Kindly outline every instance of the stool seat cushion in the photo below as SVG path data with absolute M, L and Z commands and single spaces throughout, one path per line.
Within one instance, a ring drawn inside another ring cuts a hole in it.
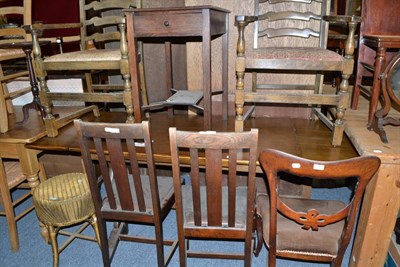
M 44 224 L 59 227 L 72 225 L 88 218 L 94 214 L 94 207 L 86 175 L 82 173 L 68 173 L 53 177 L 40 184 L 33 192 L 33 200 L 37 215 L 40 221 Z

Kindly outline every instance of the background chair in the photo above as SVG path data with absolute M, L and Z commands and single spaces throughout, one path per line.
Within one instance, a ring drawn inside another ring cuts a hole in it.
M 12 251 L 15 252 L 19 250 L 19 243 L 18 232 L 16 222 L 35 208 L 30 204 L 17 214 L 14 208 L 21 204 L 26 205 L 25 201 L 30 199 L 31 191 L 26 178 L 23 174 L 19 162 L 12 160 L 4 162 L 0 156 L 0 185 L 1 205 L 4 211 L 0 211 L 0 215 L 6 216 L 10 238 Z M 22 195 L 21 192 L 15 192 L 19 195 L 11 195 L 17 188 L 25 191 Z
M 365 44 L 365 36 L 399 37 L 400 33 L 400 26 L 399 28 L 400 19 L 398 15 L 398 11 L 400 7 L 400 2 L 393 0 L 382 0 L 378 2 L 367 0 L 362 0 L 361 11 L 362 20 L 360 24 L 359 43 L 358 53 L 356 67 L 356 74 L 352 97 L 352 101 L 351 105 L 352 109 L 357 109 L 359 97 L 361 93 L 370 97 L 373 83 L 374 82 L 379 84 L 378 76 L 382 73 L 377 73 L 375 82 L 373 79 L 375 69 L 380 66 L 374 66 L 375 64 L 382 65 L 378 71 L 383 71 L 387 63 L 396 55 L 400 48 L 398 44 L 399 42 L 387 45 L 377 45 L 380 49 Z M 387 57 L 383 62 L 374 62 L 379 49 L 379 57 Z
M 255 110 L 255 104 L 266 103 L 272 103 L 294 107 L 303 106 L 313 106 L 316 113 L 324 123 L 333 129 L 332 144 L 336 146 L 341 145 L 344 127 L 343 117 L 348 104 L 348 80 L 353 71 L 354 35 L 358 20 L 356 17 L 340 17 L 343 23 L 349 23 L 349 32 L 344 57 L 326 49 L 328 26 L 328 22 L 323 20 L 323 16 L 328 15 L 330 10 L 329 1 L 305 1 L 301 3 L 293 0 L 281 1 L 272 0 L 264 1 L 255 0 L 254 16 L 237 15 L 235 22 L 239 32 L 237 47 L 236 70 L 237 75 L 235 104 L 236 108 L 236 116 L 235 127 L 236 131 L 242 131 L 244 127 L 244 122 Z M 327 71 L 340 71 L 342 75 L 342 80 L 337 93 L 323 93 L 323 74 Z M 245 28 L 250 23 L 254 23 L 254 40 L 252 46 L 245 39 Z M 335 106 L 334 122 L 318 108 L 322 105 Z M 252 72 L 251 91 L 245 90 L 245 72 Z M 253 106 L 247 109 L 246 103 L 253 103 Z M 248 45 L 251 49 L 245 49 Z
M 305 159 L 272 149 L 267 149 L 260 154 L 259 161 L 267 177 L 270 195 L 264 194 L 259 194 L 256 199 L 257 213 L 262 219 L 262 226 L 257 228 L 259 240 L 258 252 L 261 248 L 263 239 L 269 250 L 268 266 L 276 266 L 276 257 L 282 257 L 308 261 L 331 262 L 331 266 L 341 266 L 342 259 L 351 237 L 356 219 L 358 208 L 366 186 L 380 166 L 380 159 L 373 156 L 367 156 L 338 161 L 324 162 Z M 319 180 L 321 185 L 329 179 L 346 181 L 347 186 L 352 182 L 353 195 L 348 203 L 336 200 L 322 200 L 284 197 L 277 194 L 280 182 L 280 177 L 284 177 L 286 174 L 296 178 L 296 181 L 300 184 L 307 180 L 306 178 Z
M 153 156 L 152 141 L 148 121 L 140 124 L 118 124 L 92 123 L 76 120 L 75 123 L 85 169 L 89 180 L 99 226 L 102 253 L 104 266 L 110 266 L 111 261 L 120 240 L 150 243 L 155 243 L 157 250 L 157 266 L 167 265 L 177 246 L 177 241 L 163 240 L 163 232 L 162 223 L 174 204 L 174 194 L 172 177 L 157 176 Z M 155 233 L 155 239 L 147 237 L 128 235 L 128 223 L 134 223 L 154 225 Z M 94 164 L 98 161 L 105 190 L 105 196 L 100 191 Z M 109 238 L 107 238 L 106 220 L 115 221 L 114 227 Z M 164 245 L 171 245 L 169 253 L 164 260 Z M 92 154 L 94 150 L 97 160 L 93 160 Z M 143 162 L 143 171 L 139 168 Z
M 125 21 L 123 17 L 122 9 L 138 7 L 141 2 L 136 0 L 124 1 L 120 0 L 92 1 L 86 5 L 86 0 L 79 0 L 81 23 L 63 24 L 53 24 L 45 25 L 38 23 L 31 26 L 32 37 L 34 44 L 34 58 L 36 62 L 36 73 L 39 81 L 41 102 L 47 114 L 45 121 L 48 136 L 55 137 L 58 133 L 58 129 L 85 113 L 92 111 L 99 117 L 97 105 L 90 105 L 64 117 L 56 119 L 52 113 L 52 103 L 54 99 L 66 101 L 82 101 L 90 103 L 104 102 L 109 103 L 124 103 L 127 114 L 127 122 L 133 122 L 133 109 L 127 47 Z M 81 37 L 81 51 L 65 53 L 43 58 L 39 43 L 39 36 L 43 30 L 66 28 L 69 27 L 80 27 Z M 53 93 L 49 92 L 46 81 L 48 71 L 86 71 L 87 92 L 81 93 Z M 92 85 L 90 71 L 101 71 L 99 70 L 119 71 L 123 80 L 122 92 L 101 93 L 95 90 L 121 90 L 121 86 L 113 86 L 109 84 L 101 86 Z M 109 48 L 113 42 L 118 42 L 119 49 Z
M 30 92 L 30 87 L 20 89 L 10 93 L 7 87 L 7 83 L 17 79 L 28 79 L 28 72 L 24 64 L 22 70 L 14 64 L 19 61 L 25 62 L 25 52 L 21 49 L 0 49 L 0 132 L 3 133 L 8 131 L 8 115 L 14 113 L 14 108 L 12 103 L 12 99 L 19 96 Z M 22 6 L 6 6 L 2 4 L 0 6 L 0 16 L 4 22 L 0 27 L 0 44 L 5 43 L 18 42 L 30 40 L 30 35 L 27 35 L 23 29 L 18 26 L 31 24 L 31 0 L 24 0 Z
M 249 132 L 236 133 L 194 132 L 179 131 L 174 128 L 169 129 L 175 194 L 179 244 L 180 266 L 186 266 L 187 257 L 234 259 L 244 259 L 246 266 L 251 266 L 253 222 L 255 190 L 255 172 L 257 156 L 258 130 L 253 129 Z M 240 240 L 245 242 L 243 253 L 213 252 L 189 250 L 189 239 L 222 240 Z M 180 184 L 181 169 L 184 165 L 190 168 L 190 177 L 190 185 L 184 185 Z M 244 185 L 238 185 L 238 162 L 244 159 L 248 161 L 247 165 L 243 166 L 244 176 Z M 205 179 L 199 171 L 205 168 Z

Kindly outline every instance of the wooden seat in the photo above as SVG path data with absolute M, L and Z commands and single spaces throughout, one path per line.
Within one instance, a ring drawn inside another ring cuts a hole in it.
M 86 5 L 86 0 L 80 0 L 80 23 L 60 24 L 47 24 L 36 23 L 30 28 L 34 45 L 34 58 L 36 62 L 36 73 L 39 81 L 40 91 L 40 98 L 46 112 L 45 123 L 48 136 L 55 137 L 58 133 L 58 129 L 87 112 L 93 111 L 99 117 L 98 108 L 94 103 L 123 103 L 127 113 L 127 122 L 133 122 L 133 102 L 131 92 L 131 77 L 129 72 L 128 53 L 125 20 L 123 16 L 123 9 L 139 7 L 141 2 L 136 0 L 124 1 L 120 0 L 92 1 Z M 70 28 L 71 27 L 80 27 L 81 43 L 81 51 L 64 53 L 44 58 L 43 59 L 39 43 L 42 30 Z M 61 71 L 65 72 L 78 71 L 86 72 L 85 76 L 87 89 L 84 93 L 53 93 L 48 90 L 46 78 L 49 71 Z M 66 101 L 83 101 L 90 104 L 76 112 L 61 118 L 56 119 L 52 112 L 52 103 L 54 99 Z M 112 85 L 108 83 L 100 85 L 92 84 L 91 71 L 117 71 L 122 76 L 123 86 Z M 117 42 L 117 47 L 113 48 Z
M 25 69 L 13 71 L 12 68 L 5 70 L 3 65 L 8 65 L 13 64 L 16 60 L 20 60 L 24 61 L 25 55 L 24 51 L 21 49 L 0 49 L 0 133 L 4 133 L 8 131 L 9 128 L 8 123 L 8 115 L 14 113 L 14 108 L 12 102 L 13 99 L 19 96 L 30 92 L 30 87 L 22 88 L 10 93 L 7 87 L 7 83 L 17 79 L 21 79 L 22 78 L 27 80 L 28 75 L 28 71 Z M 0 6 L 0 15 L 7 19 L 7 17 L 12 17 L 20 23 L 27 25 L 31 24 L 31 0 L 24 0 L 22 6 Z M 14 24 L 8 28 L 0 28 L 0 44 L 4 43 L 19 42 L 29 40 L 30 36 L 26 34 L 24 30 L 19 27 L 20 25 Z
M 380 158 L 373 156 L 366 156 L 337 161 L 315 161 L 302 158 L 273 149 L 267 149 L 260 154 L 259 161 L 265 173 L 269 188 L 269 196 L 265 193 L 257 195 L 256 199 L 258 243 L 256 256 L 262 247 L 262 239 L 268 248 L 269 252 L 268 266 L 276 266 L 276 257 L 288 258 L 308 261 L 331 262 L 331 266 L 341 266 L 344 254 L 351 238 L 358 210 L 365 188 L 380 166 Z M 289 175 L 292 181 L 296 181 L 299 185 L 305 183 L 309 184 L 311 178 L 313 186 L 323 187 L 327 181 L 344 181 L 341 186 L 346 185 L 354 191 L 347 204 L 340 200 L 330 199 L 303 198 L 282 196 L 278 193 L 281 179 Z
M 153 147 L 150 133 L 149 122 L 144 122 L 135 124 L 107 123 L 92 123 L 76 120 L 75 123 L 85 169 L 88 177 L 99 225 L 102 255 L 104 267 L 110 265 L 119 241 L 121 240 L 156 244 L 157 254 L 157 266 L 163 266 L 168 264 L 177 246 L 177 240 L 164 240 L 162 223 L 175 202 L 172 177 L 157 176 L 153 156 Z M 154 225 L 155 238 L 143 237 L 136 235 L 128 234 L 128 223 L 134 223 Z M 98 161 L 102 182 L 105 188 L 105 194 L 102 198 L 94 164 Z M 106 221 L 115 221 L 114 227 L 109 237 L 107 236 Z M 172 246 L 164 259 L 164 245 Z M 94 161 L 92 153 L 96 155 Z
M 333 130 L 332 139 L 332 144 L 337 147 L 341 144 L 344 128 L 344 114 L 348 104 L 348 80 L 353 70 L 354 34 L 359 18 L 348 16 L 328 16 L 330 8 L 328 5 L 330 1 L 299 1 L 291 0 L 283 1 L 269 0 L 265 1 L 255 0 L 254 16 L 239 15 L 235 17 L 235 23 L 239 32 L 237 44 L 236 71 L 237 77 L 235 99 L 236 110 L 235 131 L 243 131 L 246 118 L 255 113 L 255 106 L 267 103 L 294 108 L 299 107 L 313 107 L 316 115 Z M 328 25 L 328 20 L 338 21 L 349 26 L 345 57 L 326 49 Z M 328 93 L 323 91 L 323 74 L 328 71 L 338 71 L 342 73 L 342 80 L 338 92 Z M 254 39 L 252 44 L 250 40 L 250 35 L 245 30 L 250 23 L 254 23 Z M 246 86 L 245 72 L 252 73 L 252 84 Z M 336 107 L 333 112 L 321 112 L 321 106 Z M 285 110 L 281 110 L 281 116 L 285 116 Z
M 45 227 L 48 232 L 42 233 L 47 235 L 46 239 L 51 244 L 53 253 L 53 267 L 58 267 L 59 263 L 59 255 L 75 238 L 79 238 L 99 242 L 99 236 L 96 217 L 87 179 L 85 174 L 81 173 L 67 173 L 55 176 L 39 184 L 35 189 L 33 193 L 33 201 L 36 213 L 39 220 Z M 95 231 L 96 238 L 80 234 L 90 223 Z M 60 246 L 58 246 L 57 235 L 59 233 L 70 237 Z M 82 224 L 75 232 L 62 231 L 61 228 Z
M 180 131 L 170 127 L 169 131 L 176 203 L 177 222 L 178 228 L 180 266 L 187 266 L 187 257 L 227 259 L 244 259 L 245 266 L 251 266 L 252 251 L 254 203 L 255 193 L 255 176 L 258 138 L 258 130 L 254 129 L 248 132 L 194 132 Z M 190 239 L 237 241 L 244 241 L 243 253 L 229 253 L 229 251 L 197 251 L 189 248 Z M 243 179 L 243 184 L 239 184 L 238 163 L 243 157 L 249 160 L 249 164 L 244 166 Z M 180 168 L 185 168 L 184 172 L 190 173 L 190 183 L 183 185 L 179 181 L 183 171 Z M 200 171 L 205 168 L 205 175 Z
M 3 161 L 0 156 L 0 185 L 1 205 L 3 209 L 0 213 L 1 216 L 6 216 L 10 238 L 11 244 L 11 248 L 13 252 L 17 252 L 19 249 L 19 243 L 18 232 L 16 222 L 31 211 L 34 208 L 33 205 L 29 205 L 17 214 L 14 208 L 21 204 L 26 205 L 25 200 L 28 200 L 31 195 L 31 191 L 27 181 L 27 177 L 22 173 L 21 167 L 18 161 Z M 12 196 L 12 194 L 16 189 L 20 189 L 26 192 L 17 196 L 19 197 Z

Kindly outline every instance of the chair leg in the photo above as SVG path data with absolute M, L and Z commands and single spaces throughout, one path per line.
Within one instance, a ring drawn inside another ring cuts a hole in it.
M 262 217 L 257 213 L 255 213 L 254 218 L 254 227 L 256 232 L 257 240 L 257 244 L 253 252 L 256 258 L 259 254 L 262 248 L 263 242 L 263 234 L 262 221 Z
M 109 247 L 107 235 L 106 222 L 103 220 L 101 219 L 97 221 L 97 225 L 99 233 L 100 246 L 102 255 L 103 262 L 103 266 L 106 267 L 110 266 L 111 264 Z
M 59 255 L 57 237 L 57 231 L 54 226 L 48 226 L 50 241 L 53 253 L 53 267 L 58 267 L 59 263 Z
M 11 246 L 11 248 L 13 252 L 17 252 L 19 249 L 19 241 L 17 227 L 15 219 L 15 215 L 11 197 L 10 193 L 6 187 L 7 190 L 2 190 L 5 188 L 0 188 L 1 198 L 5 213 L 7 221 L 10 238 Z
M 159 222 L 159 221 L 155 223 L 155 239 L 157 254 L 157 258 L 158 266 L 161 267 L 165 266 L 164 259 L 164 249 L 163 232 L 161 222 Z
M 95 214 L 93 214 L 91 218 L 90 217 L 89 222 L 91 225 L 93 227 L 97 242 L 101 250 L 101 243 L 99 229 L 97 221 L 97 218 Z
M 333 146 L 340 146 L 342 142 L 343 135 L 344 129 L 344 123 L 343 119 L 345 114 L 345 111 L 348 105 L 349 93 L 348 94 L 349 84 L 349 79 L 350 75 L 343 73 L 342 76 L 342 81 L 340 85 L 339 95 L 341 96 L 338 107 L 337 106 L 336 119 L 334 125 L 332 137 L 331 141 Z
M 8 131 L 8 115 L 7 106 L 4 94 L 5 94 L 3 86 L 3 83 L 0 83 L 0 132 L 3 133 L 4 133 Z
M 252 252 L 252 238 L 247 238 L 245 241 L 244 258 L 244 265 L 245 267 L 249 267 L 251 266 Z

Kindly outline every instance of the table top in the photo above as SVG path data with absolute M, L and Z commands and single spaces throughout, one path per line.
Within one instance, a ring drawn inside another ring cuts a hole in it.
M 124 12 L 140 13 L 147 12 L 160 12 L 158 11 L 165 12 L 186 11 L 200 11 L 200 12 L 205 9 L 208 9 L 222 12 L 226 13 L 230 13 L 230 11 L 229 10 L 214 6 L 210 5 L 202 5 L 200 6 L 194 6 L 174 7 L 170 7 L 150 8 L 128 9 L 125 9 Z
M 29 109 L 29 119 L 25 123 L 21 124 L 16 124 L 16 122 L 21 120 L 23 116 L 22 111 L 22 107 L 16 106 L 15 109 L 15 113 L 8 116 L 9 122 L 9 130 L 5 133 L 0 133 L 0 143 L 11 143 L 15 144 L 22 143 L 30 143 L 35 141 L 47 135 L 41 116 L 37 114 L 36 110 Z
M 375 47 L 395 48 L 400 48 L 400 36 L 392 35 L 375 35 L 370 34 L 366 35 L 363 35 L 363 42 L 367 45 Z
M 367 125 L 369 104 L 368 100 L 361 95 L 357 110 L 347 109 L 345 118 L 346 120 L 345 131 L 351 140 L 354 146 L 360 155 L 372 155 L 380 157 L 382 163 L 393 164 L 400 164 L 400 127 L 391 126 L 391 125 L 383 126 L 389 142 L 385 145 L 381 140 L 378 134 L 373 131 L 369 131 L 366 126 Z M 392 109 L 388 116 L 391 116 L 396 118 L 400 118 L 400 112 Z
M 331 132 L 322 122 L 305 119 L 258 118 L 248 120 L 245 126 L 245 130 L 252 128 L 259 128 L 259 152 L 267 148 L 279 149 L 283 151 L 308 158 L 319 160 L 335 160 L 353 157 L 358 155 L 346 137 L 341 147 L 332 147 L 330 143 Z M 150 117 L 150 121 L 151 133 L 153 141 L 153 148 L 155 161 L 159 164 L 170 164 L 170 152 L 168 132 L 169 127 L 175 127 L 180 130 L 197 131 L 203 131 L 203 117 L 195 115 L 176 114 L 172 117 L 168 117 L 168 112 L 153 112 Z M 72 123 L 60 129 L 58 137 L 53 138 L 49 137 L 45 137 L 26 145 L 29 148 L 41 150 L 67 152 L 79 154 L 80 150 L 74 126 Z M 125 122 L 126 113 L 118 112 L 102 112 L 100 117 L 95 118 L 91 112 L 80 118 L 85 121 L 110 122 L 110 123 Z M 214 130 L 219 131 L 234 131 L 234 116 L 230 116 L 227 121 L 223 121 L 220 116 L 215 116 L 212 121 Z M 247 164 L 247 159 L 242 159 L 242 164 Z
M 0 45 L 0 48 L 3 49 L 11 49 L 22 48 L 20 49 L 27 48 L 32 48 L 33 44 L 33 42 L 31 41 L 22 41 L 20 42 L 1 43 Z M 42 40 L 44 41 L 39 41 L 39 45 L 42 46 L 47 45 L 51 43 L 51 41 L 50 41 Z

